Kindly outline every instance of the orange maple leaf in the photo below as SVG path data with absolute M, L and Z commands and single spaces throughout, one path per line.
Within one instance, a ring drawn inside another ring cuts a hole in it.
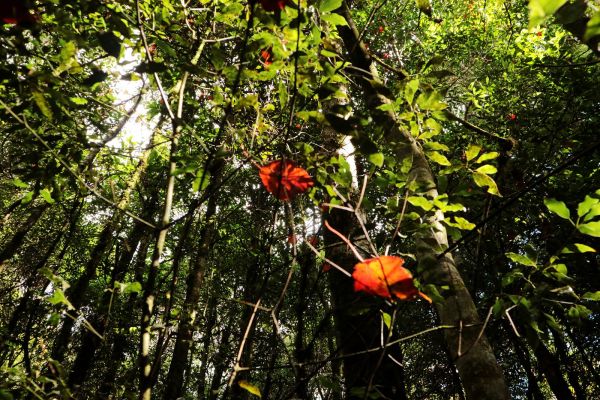
M 314 186 L 314 182 L 306 170 L 297 166 L 292 161 L 282 160 L 277 160 L 259 168 L 259 175 L 263 184 L 267 190 L 281 200 L 287 201 L 293 199 L 297 194 L 305 192 L 311 187 Z
M 380 256 L 380 257 L 365 260 L 355 265 L 352 276 L 354 280 L 354 292 L 363 291 L 370 294 L 392 299 L 392 295 L 400 300 L 410 300 L 419 296 L 431 303 L 430 298 L 418 290 L 414 285 L 413 278 L 411 272 L 403 267 L 404 261 L 402 258 L 395 256 Z

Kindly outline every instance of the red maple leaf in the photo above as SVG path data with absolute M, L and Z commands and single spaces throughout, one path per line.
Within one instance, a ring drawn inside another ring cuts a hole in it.
M 28 24 L 32 24 L 37 22 L 38 17 L 30 13 L 29 9 L 27 8 L 22 0 L 0 0 L 0 19 L 3 23 L 17 25 Z
M 279 10 L 283 10 L 285 6 L 286 0 L 260 0 L 260 2 L 262 6 L 265 11 L 271 12 Z
M 315 183 L 305 169 L 297 166 L 294 162 L 285 160 L 277 160 L 259 168 L 259 175 L 263 184 L 267 190 L 281 200 L 287 201 L 293 199 L 297 194 L 305 192 Z
M 354 280 L 354 292 L 363 291 L 369 294 L 375 295 L 390 299 L 394 296 L 400 300 L 410 300 L 419 296 L 430 302 L 430 298 L 418 290 L 414 285 L 413 278 L 411 272 L 403 267 L 404 260 L 396 256 L 381 256 L 377 258 L 368 259 L 355 265 L 352 276 Z

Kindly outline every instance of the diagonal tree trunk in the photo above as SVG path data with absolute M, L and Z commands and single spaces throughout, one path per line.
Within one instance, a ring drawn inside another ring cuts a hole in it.
M 439 286 L 448 286 L 450 289 L 444 300 L 435 304 L 442 325 L 464 326 L 461 333 L 458 329 L 449 329 L 445 331 L 446 344 L 459 372 L 468 399 L 476 399 L 503 400 L 509 397 L 506 383 L 501 369 L 485 336 L 478 337 L 481 328 L 480 319 L 474 303 L 456 267 L 451 254 L 447 254 L 442 257 L 437 257 L 448 245 L 446 230 L 440 221 L 445 217 L 438 211 L 426 221 L 431 228 L 416 238 L 416 255 L 422 269 L 425 282 Z M 348 6 L 344 3 L 336 12 L 345 18 L 349 26 L 338 26 L 339 32 L 353 67 L 351 71 L 361 86 L 365 100 L 376 123 L 383 128 L 387 140 L 399 142 L 397 153 L 399 160 L 408 158 L 413 160 L 410 178 L 431 197 L 437 196 L 436 181 L 424 153 L 410 133 L 403 128 L 393 111 L 384 111 L 379 108 L 393 101 L 380 79 L 376 68 L 363 43 L 359 41 L 359 34 L 353 21 Z M 459 346 L 469 351 L 458 354 Z

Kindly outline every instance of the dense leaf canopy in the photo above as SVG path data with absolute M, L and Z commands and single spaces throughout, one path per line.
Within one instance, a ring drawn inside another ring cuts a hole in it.
M 600 399 L 600 138 L 600 7 L 592 0 L 400 0 L 126 0 L 1 0 L 0 11 L 0 399 L 410 399 Z

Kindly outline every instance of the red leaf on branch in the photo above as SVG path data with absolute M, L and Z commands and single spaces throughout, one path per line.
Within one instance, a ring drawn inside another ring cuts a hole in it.
M 389 299 L 393 296 L 400 300 L 410 300 L 419 296 L 428 301 L 431 302 L 430 298 L 418 290 L 414 285 L 413 278 L 411 272 L 403 267 L 404 260 L 396 256 L 382 256 L 377 258 L 368 259 L 363 262 L 356 264 L 352 276 L 354 280 L 354 292 L 363 291 L 369 294 L 384 297 Z
M 286 0 L 260 0 L 260 2 L 262 6 L 265 11 L 271 12 L 279 10 L 283 10 L 285 6 Z
M 262 49 L 260 55 L 261 57 L 265 66 L 268 66 L 272 64 L 272 56 L 271 49 L 269 48 L 267 49 Z
M 259 168 L 259 175 L 263 184 L 267 190 L 279 199 L 284 201 L 293 199 L 297 194 L 305 192 L 315 184 L 307 171 L 302 168 L 297 166 L 291 161 L 277 160 Z

